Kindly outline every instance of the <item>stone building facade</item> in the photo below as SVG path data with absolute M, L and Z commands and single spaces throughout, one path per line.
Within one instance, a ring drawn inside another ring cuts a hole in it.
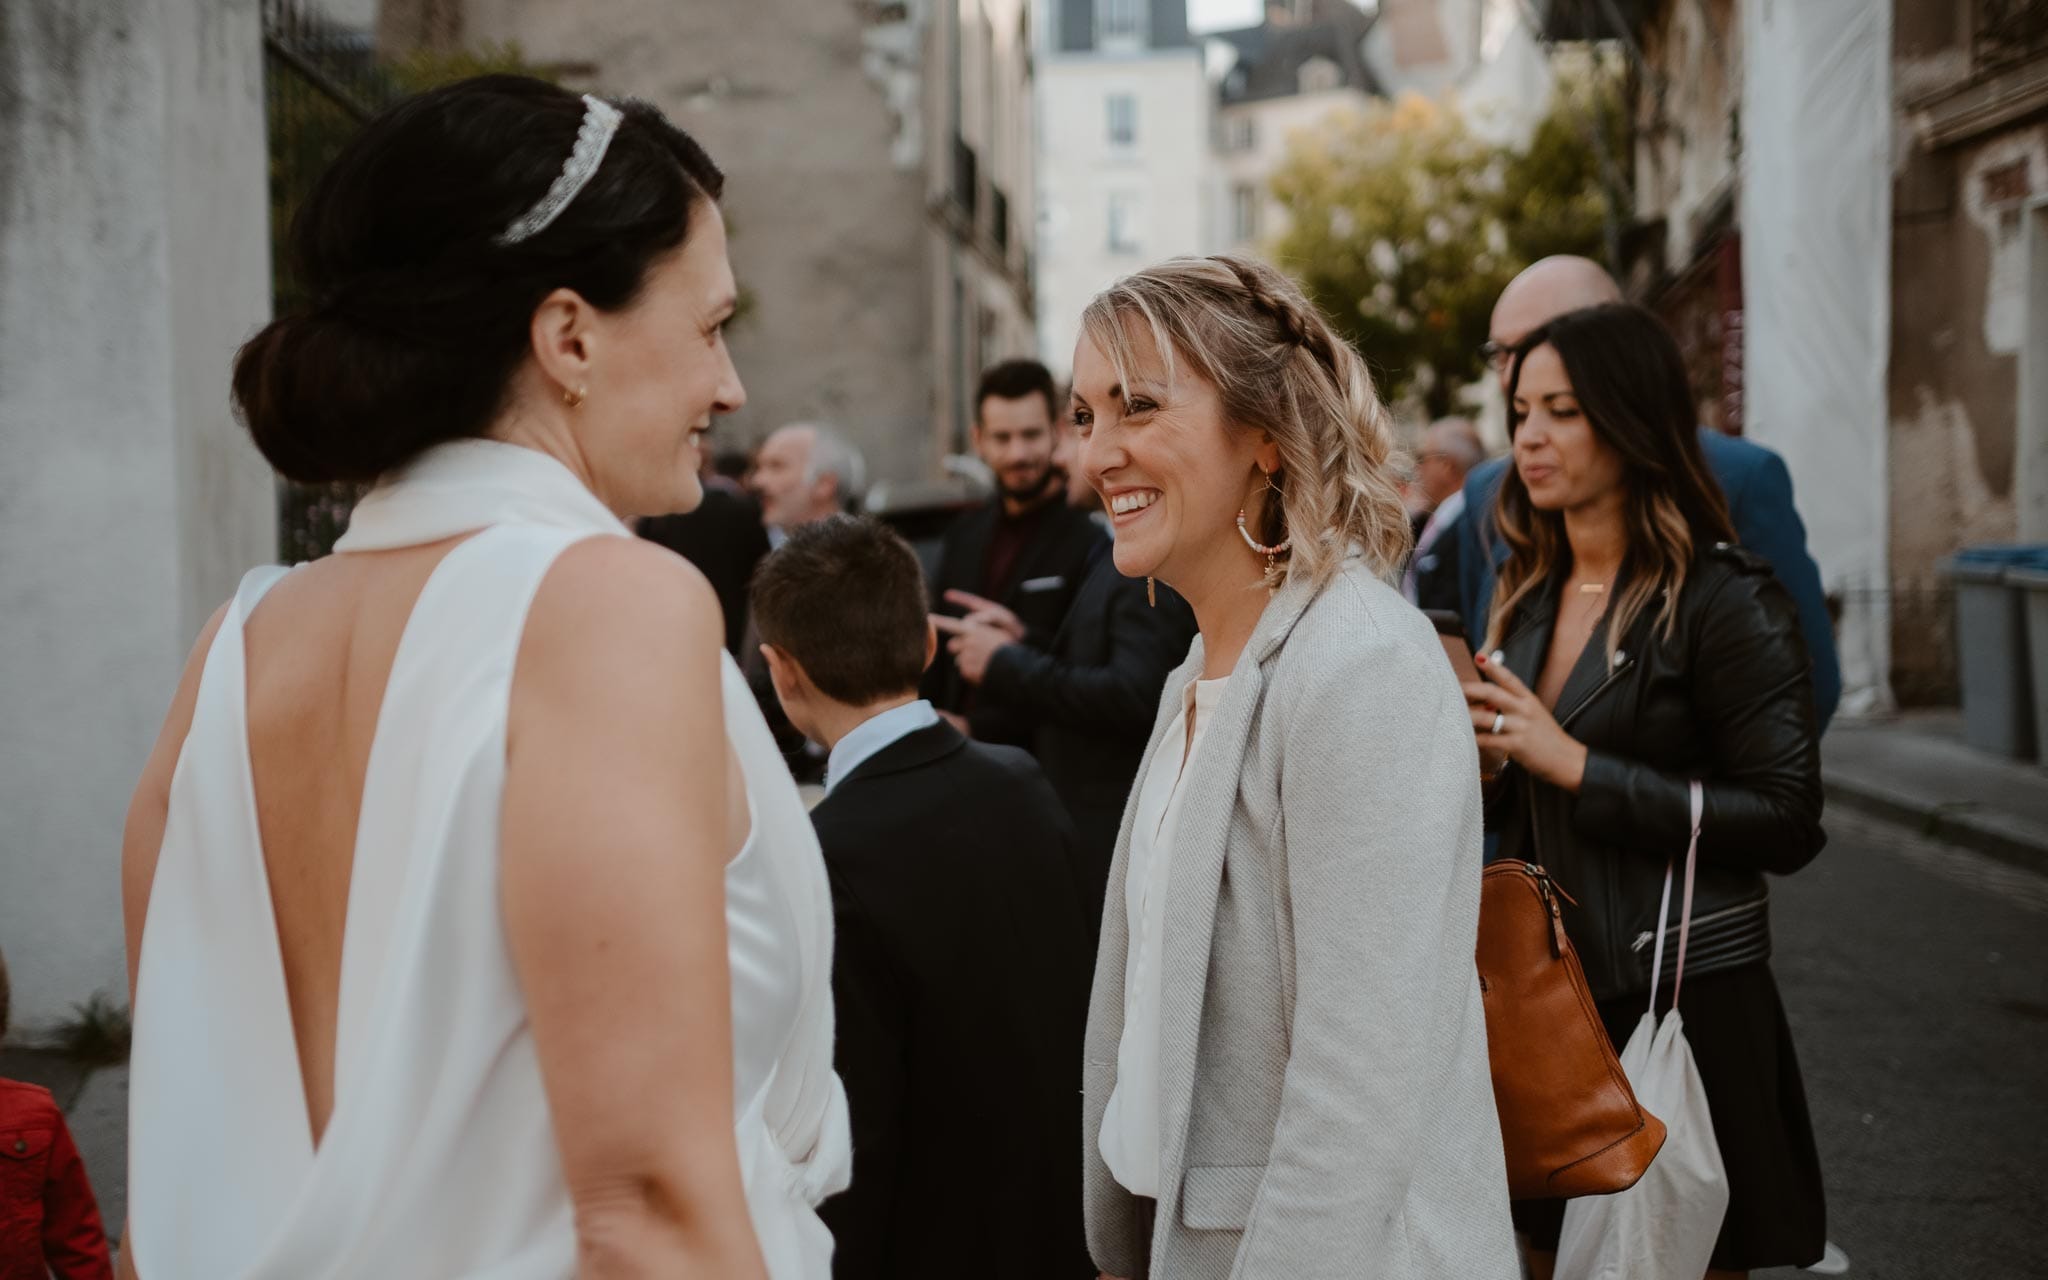
M 510 43 L 571 86 L 645 98 L 702 141 L 729 176 L 724 208 L 732 231 L 732 258 L 749 306 L 730 339 L 750 399 L 721 429 L 726 444 L 749 445 L 787 421 L 816 420 L 838 424 L 866 452 L 872 479 L 922 479 L 939 473 L 945 456 L 965 446 L 971 382 L 983 362 L 1037 349 L 1030 235 L 1034 203 L 1029 0 L 725 0 L 689 5 L 630 0 L 583 8 L 539 0 L 382 0 L 378 37 L 387 55 L 415 44 L 482 46 Z
M 1890 554 L 1899 591 L 1894 617 L 1893 678 L 1901 702 L 1946 700 L 1955 694 L 1949 620 L 1936 580 L 1936 563 L 1959 546 L 1983 542 L 2048 540 L 2048 195 L 2048 5 L 2024 0 L 1894 0 L 1893 21 L 1896 143 L 1890 269 L 1893 324 L 1888 377 L 1892 520 Z

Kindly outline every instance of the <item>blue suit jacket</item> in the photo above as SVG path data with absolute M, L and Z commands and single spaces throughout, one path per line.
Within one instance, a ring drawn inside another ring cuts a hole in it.
M 1811 659 L 1815 704 L 1820 726 L 1825 728 L 1837 706 L 1842 688 L 1839 663 L 1819 571 L 1807 550 L 1805 530 L 1794 504 L 1791 477 L 1781 457 L 1763 446 L 1704 427 L 1698 431 L 1705 460 L 1722 487 L 1739 542 L 1768 561 L 1794 599 Z M 1497 567 L 1507 552 L 1494 538 L 1493 506 L 1509 459 L 1501 458 L 1472 469 L 1466 483 L 1467 512 L 1457 523 L 1461 609 L 1469 634 L 1476 640 L 1485 634 Z

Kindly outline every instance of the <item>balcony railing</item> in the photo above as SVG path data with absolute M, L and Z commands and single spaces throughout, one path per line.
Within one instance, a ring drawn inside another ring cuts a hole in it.
M 1974 59 L 1978 70 L 1992 70 L 2048 53 L 2048 0 L 1977 0 L 1974 35 Z

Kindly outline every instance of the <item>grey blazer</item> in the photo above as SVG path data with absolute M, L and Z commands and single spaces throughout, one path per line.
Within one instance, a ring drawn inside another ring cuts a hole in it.
M 1154 1221 L 1153 1280 L 1359 1280 L 1363 1277 L 1510 1280 L 1519 1277 L 1475 960 L 1483 830 L 1476 747 L 1464 701 L 1429 622 L 1355 557 L 1328 586 L 1287 585 L 1271 601 L 1236 667 L 1188 777 L 1168 882 L 1161 971 L 1160 1196 Z M 1112 1276 L 1132 1276 L 1136 1261 L 1135 1198 L 1111 1176 L 1097 1145 L 1123 1028 L 1128 935 L 1125 895 L 1133 808 L 1128 807 L 1111 869 L 1085 1047 L 1085 1222 L 1094 1263 Z M 1204 662 L 1201 640 L 1169 681 L 1145 760 L 1149 769 L 1184 690 Z

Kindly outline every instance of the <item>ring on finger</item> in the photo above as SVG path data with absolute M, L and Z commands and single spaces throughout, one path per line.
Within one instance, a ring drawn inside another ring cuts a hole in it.
M 1507 718 L 1505 712 L 1498 712 L 1493 723 L 1491 730 L 1491 734 L 1498 735 L 1502 733 L 1505 727 Z

